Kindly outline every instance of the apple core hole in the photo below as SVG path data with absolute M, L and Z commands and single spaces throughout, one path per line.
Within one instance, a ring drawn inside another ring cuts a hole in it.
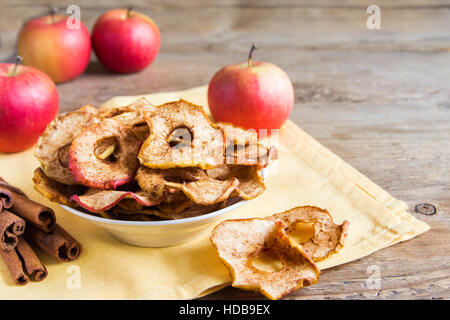
M 118 161 L 116 155 L 119 147 L 119 143 L 115 137 L 108 137 L 97 141 L 97 142 L 94 149 L 94 154 L 95 154 L 97 158 L 110 162 L 114 162 Z
M 180 126 L 182 127 L 175 128 L 169 135 L 167 139 L 168 143 L 171 148 L 178 148 L 187 147 L 191 146 L 191 143 L 193 139 L 193 134 L 191 130 L 187 127 L 185 126 Z
M 306 242 L 310 240 L 314 235 L 314 224 L 312 223 L 297 222 L 290 228 L 286 232 L 289 237 L 295 242 L 299 244 L 305 243 Z

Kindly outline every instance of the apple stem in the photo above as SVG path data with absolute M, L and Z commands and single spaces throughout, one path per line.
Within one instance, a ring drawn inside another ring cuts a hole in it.
M 251 67 L 252 65 L 252 57 L 254 50 L 258 49 L 257 48 L 257 43 L 253 43 L 248 56 L 248 67 Z
M 133 8 L 134 7 L 130 6 L 127 11 L 127 19 L 130 18 L 131 14 L 131 12 Z
M 11 76 L 15 76 L 16 74 L 17 69 L 19 64 L 22 62 L 23 58 L 21 56 L 17 55 L 15 58 L 15 65 L 12 71 Z
M 50 10 L 51 22 L 53 25 L 54 21 L 54 17 L 57 12 L 58 12 L 58 8 L 56 6 L 52 6 Z

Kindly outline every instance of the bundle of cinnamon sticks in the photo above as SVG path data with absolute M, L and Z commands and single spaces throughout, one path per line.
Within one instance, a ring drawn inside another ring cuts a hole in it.
M 41 281 L 45 279 L 49 273 L 27 241 L 32 241 L 43 250 L 59 261 L 64 262 L 75 260 L 80 255 L 82 247 L 80 243 L 76 240 L 59 225 L 56 222 L 56 218 L 53 210 L 28 198 L 20 189 L 9 184 L 0 177 L 0 253 L 11 275 L 17 285 L 24 285 L 28 283 L 30 279 L 33 281 Z

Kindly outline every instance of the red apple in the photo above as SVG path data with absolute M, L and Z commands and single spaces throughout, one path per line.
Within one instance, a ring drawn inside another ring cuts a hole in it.
M 103 65 L 114 72 L 123 73 L 131 73 L 143 70 L 155 59 L 159 51 L 160 45 L 160 32 L 155 22 L 145 15 L 131 10 L 131 9 L 117 9 L 106 12 L 98 19 L 94 27 L 92 37 L 94 50 L 98 58 Z
M 19 34 L 18 45 L 18 54 L 23 57 L 23 64 L 37 68 L 44 72 L 52 78 L 54 82 L 59 83 L 73 79 L 80 75 L 86 68 L 90 59 L 91 43 L 90 36 L 88 30 L 80 20 L 78 25 L 73 25 L 67 16 L 52 14 L 34 19 L 26 23 Z
M 0 152 L 16 152 L 24 150 L 32 146 L 43 132 L 51 120 L 57 115 L 59 103 L 57 90 L 53 81 L 44 73 L 36 69 L 31 67 L 2 63 L 0 66 Z
M 294 90 L 291 81 L 285 72 L 280 68 L 274 64 L 262 62 L 252 62 L 252 53 L 257 46 L 253 45 L 250 51 L 248 62 L 234 65 L 225 66 L 214 75 L 209 84 L 208 91 L 208 102 L 211 113 L 216 121 L 227 122 L 248 129 L 255 129 L 259 134 L 261 129 L 267 129 L 267 134 L 270 135 L 272 129 L 279 129 L 289 116 L 294 104 Z

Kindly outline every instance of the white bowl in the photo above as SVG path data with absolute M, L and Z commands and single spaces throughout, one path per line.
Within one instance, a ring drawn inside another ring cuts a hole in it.
M 64 209 L 90 222 L 103 228 L 112 236 L 118 240 L 134 246 L 149 247 L 166 247 L 184 244 L 197 239 L 204 235 L 208 231 L 208 227 L 213 223 L 224 219 L 225 214 L 243 205 L 248 201 L 243 200 L 225 208 L 202 215 L 194 217 L 175 220 L 153 221 L 129 221 L 108 219 L 88 214 L 68 206 L 61 205 Z

